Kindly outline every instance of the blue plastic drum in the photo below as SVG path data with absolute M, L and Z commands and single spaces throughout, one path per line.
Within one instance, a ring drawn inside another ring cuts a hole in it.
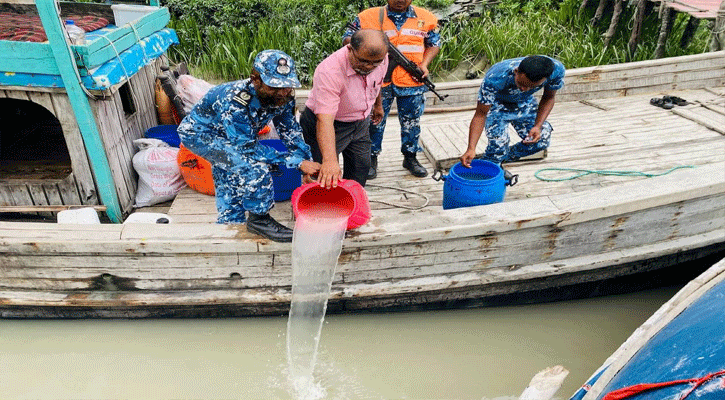
M 451 209 L 496 203 L 504 201 L 507 183 L 504 177 L 504 173 L 500 166 L 489 161 L 474 159 L 471 163 L 471 168 L 467 168 L 460 163 L 456 163 L 449 171 L 449 174 L 441 177 L 444 181 L 442 209 Z

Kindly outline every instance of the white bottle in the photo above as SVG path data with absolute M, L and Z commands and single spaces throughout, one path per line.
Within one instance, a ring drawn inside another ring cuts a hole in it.
M 68 34 L 72 44 L 79 45 L 85 45 L 85 31 L 81 28 L 75 24 L 73 20 L 65 20 L 65 28 Z

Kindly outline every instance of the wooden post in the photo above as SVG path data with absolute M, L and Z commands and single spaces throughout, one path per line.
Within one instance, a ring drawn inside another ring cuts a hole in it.
M 591 26 L 595 26 L 598 24 L 602 17 L 605 8 L 608 3 L 609 0 L 600 0 L 599 4 L 593 17 L 590 21 Z
M 717 51 L 725 49 L 725 0 L 720 5 L 720 7 L 716 19 L 712 28 L 712 34 L 710 42 L 710 51 Z
M 582 15 L 588 3 L 588 0 L 582 0 L 582 2 L 578 10 L 577 14 L 577 18 L 581 18 Z
M 699 24 L 700 20 L 694 16 L 690 15 L 687 23 L 684 29 L 683 34 L 680 41 L 680 47 L 683 49 L 687 48 Z
M 662 4 L 663 9 L 662 12 L 662 20 L 657 45 L 654 54 L 655 59 L 663 58 L 665 54 L 666 42 L 670 32 L 672 24 L 672 14 L 674 13 L 672 9 L 666 6 L 665 1 Z
M 638 0 L 633 26 L 630 38 L 628 42 L 628 48 L 627 61 L 631 61 L 633 58 L 637 48 L 642 29 L 643 23 L 646 13 L 647 6 L 648 0 Z
M 623 6 L 623 0 L 615 0 L 615 3 L 612 18 L 608 29 L 604 36 L 604 46 L 608 47 L 609 44 L 616 31 L 617 26 L 622 12 Z
M 60 13 L 55 0 L 35 0 L 39 15 L 45 31 L 56 63 L 75 116 L 89 159 L 93 172 L 101 201 L 107 208 L 106 213 L 112 222 L 123 222 L 122 208 L 119 201 L 110 166 L 94 115 L 80 79 L 75 59 L 68 42 L 59 18 Z

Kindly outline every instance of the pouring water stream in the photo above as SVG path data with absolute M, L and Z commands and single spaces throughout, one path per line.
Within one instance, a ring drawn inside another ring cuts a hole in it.
M 287 328 L 287 355 L 290 381 L 297 399 L 313 400 L 325 397 L 325 389 L 316 383 L 313 376 L 319 342 L 328 299 L 346 228 L 348 215 L 345 211 L 323 204 L 316 207 L 312 207 L 303 214 L 298 215 L 295 223 L 292 247 L 292 300 Z

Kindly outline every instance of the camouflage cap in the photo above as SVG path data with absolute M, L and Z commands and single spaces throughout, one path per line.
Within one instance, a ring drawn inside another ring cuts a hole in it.
M 285 53 L 279 50 L 264 50 L 256 55 L 253 68 L 258 71 L 264 84 L 271 87 L 278 88 L 290 87 L 299 88 L 301 85 L 297 77 L 295 69 L 295 64 L 292 58 Z

